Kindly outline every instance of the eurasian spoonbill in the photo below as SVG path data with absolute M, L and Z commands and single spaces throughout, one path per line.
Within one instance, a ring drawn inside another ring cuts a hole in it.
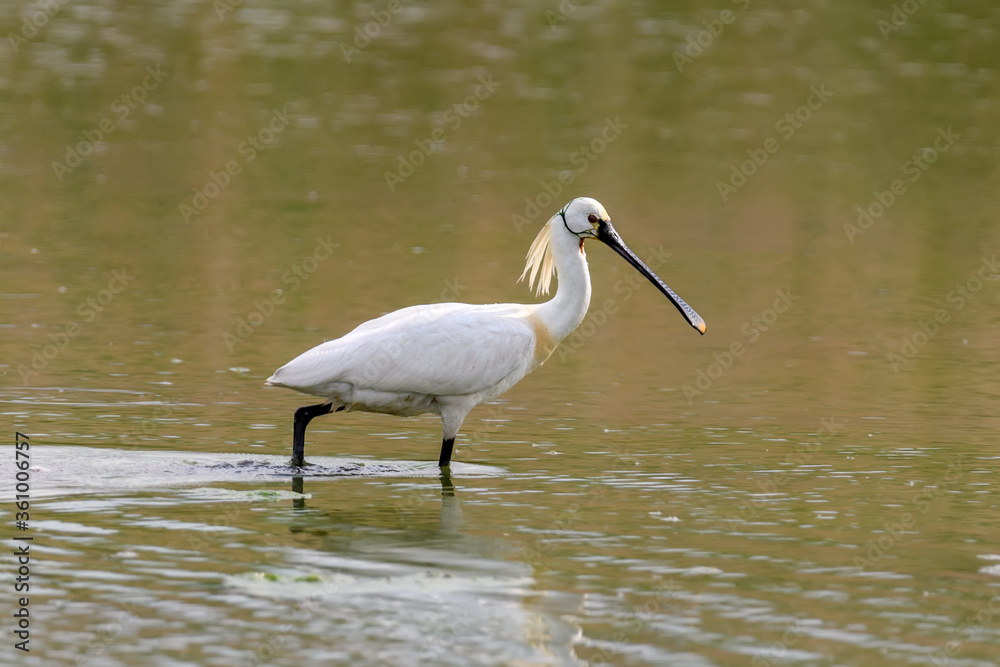
M 581 324 L 587 312 L 591 296 L 591 283 L 583 242 L 593 237 L 611 247 L 669 298 L 693 328 L 705 334 L 706 322 L 627 247 L 612 225 L 606 209 L 592 197 L 574 198 L 546 223 L 530 247 L 521 280 L 527 276 L 537 294 L 548 294 L 553 274 L 559 274 L 556 295 L 545 303 L 476 305 L 449 303 L 410 306 L 364 323 L 342 337 L 317 345 L 280 368 L 265 383 L 270 386 L 281 386 L 326 399 L 323 403 L 300 408 L 294 413 L 292 466 L 304 466 L 304 435 L 311 419 L 334 411 L 355 410 L 405 416 L 433 413 L 443 418 L 443 441 L 438 466 L 449 466 L 456 435 L 470 409 L 501 395 L 547 359 L 559 344 Z

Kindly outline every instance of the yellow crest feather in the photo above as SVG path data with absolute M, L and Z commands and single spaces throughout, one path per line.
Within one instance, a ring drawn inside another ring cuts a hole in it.
M 551 246 L 551 219 L 542 229 L 536 237 L 530 247 L 526 259 L 526 266 L 518 281 L 522 281 L 527 275 L 529 279 L 529 288 L 535 287 L 535 283 L 537 278 L 536 295 L 548 294 L 552 278 L 555 272 L 555 266 Z

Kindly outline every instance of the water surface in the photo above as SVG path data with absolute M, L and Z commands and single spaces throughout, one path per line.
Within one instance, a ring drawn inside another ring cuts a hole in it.
M 998 252 L 998 14 L 990 3 L 920 4 L 915 13 L 893 17 L 893 5 L 807 3 L 467 5 L 384 6 L 188 3 L 128 7 L 66 2 L 29 37 L 0 45 L 0 402 L 7 430 L 32 436 L 32 652 L 5 659 L 28 665 L 887 665 L 989 665 L 1000 660 L 1000 550 L 997 546 Z M 321 417 L 308 432 L 309 474 L 295 477 L 287 466 L 292 412 L 310 399 L 261 386 L 272 371 L 298 353 L 386 311 L 432 301 L 504 302 L 534 299 L 517 279 L 530 241 L 548 216 L 577 194 L 602 200 L 626 241 L 709 323 L 706 337 L 693 333 L 664 298 L 605 247 L 587 245 L 595 291 L 589 318 L 548 363 L 496 402 L 473 410 L 462 429 L 450 478 L 438 476 L 439 420 L 352 414 Z M 0 5 L 3 32 L 21 34 L 36 5 Z M 4 491 L 14 489 L 13 447 L 0 464 Z M 10 600 L 15 566 L 9 556 L 2 565 Z

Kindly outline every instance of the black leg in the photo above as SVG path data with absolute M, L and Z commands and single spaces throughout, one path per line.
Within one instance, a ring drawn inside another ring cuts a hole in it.
M 300 467 L 305 465 L 304 456 L 304 438 L 307 425 L 314 417 L 320 416 L 328 413 L 332 411 L 332 405 L 331 403 L 308 406 L 297 409 L 294 416 L 293 435 L 293 447 L 292 458 L 290 464 L 295 467 Z
M 442 448 L 439 459 L 439 467 L 449 467 L 454 445 L 454 438 L 443 440 Z

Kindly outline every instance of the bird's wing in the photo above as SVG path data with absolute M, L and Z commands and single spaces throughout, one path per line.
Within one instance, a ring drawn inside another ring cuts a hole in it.
M 380 391 L 442 396 L 473 394 L 494 386 L 515 372 L 527 373 L 534 351 L 534 333 L 524 317 L 524 307 L 515 305 L 476 306 L 462 304 L 432 304 L 406 308 L 365 323 L 341 338 L 324 343 L 304 353 L 278 370 L 268 382 L 314 393 L 322 393 L 322 387 L 341 383 Z

